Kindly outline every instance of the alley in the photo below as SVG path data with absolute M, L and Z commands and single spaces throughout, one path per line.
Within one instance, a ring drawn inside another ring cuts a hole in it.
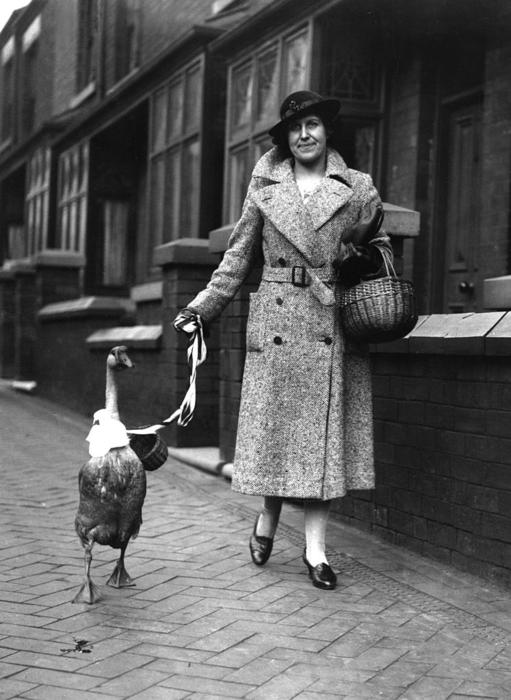
M 332 593 L 312 588 L 301 559 L 303 544 L 301 512 L 286 504 L 272 559 L 262 570 L 251 564 L 247 544 L 259 502 L 233 494 L 226 479 L 168 461 L 159 471 L 149 473 L 142 532 L 127 550 L 127 568 L 137 586 L 119 591 L 105 586 L 116 557 L 113 549 L 96 546 L 91 572 L 104 597 L 93 607 L 70 603 L 83 577 L 83 551 L 72 527 L 77 501 L 77 472 L 87 455 L 85 439 L 90 421 L 35 396 L 16 393 L 5 383 L 0 388 L 0 699 L 104 700 L 115 698 L 154 700 L 249 698 L 275 699 L 368 698 L 419 700 L 423 699 L 511 698 L 511 593 L 384 543 L 338 523 L 330 528 L 330 558 L 339 575 L 339 587 Z

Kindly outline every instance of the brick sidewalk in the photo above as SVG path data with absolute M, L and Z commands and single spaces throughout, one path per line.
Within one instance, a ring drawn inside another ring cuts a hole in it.
M 301 511 L 290 505 L 285 506 L 271 561 L 261 570 L 250 562 L 247 543 L 260 500 L 233 495 L 226 480 L 171 462 L 149 475 L 141 534 L 127 549 L 127 569 L 136 580 L 136 587 L 118 591 L 104 586 L 117 556 L 113 549 L 95 546 L 92 573 L 105 598 L 94 606 L 70 604 L 83 576 L 83 552 L 72 526 L 77 503 L 77 471 L 87 456 L 85 438 L 90 422 L 38 398 L 19 394 L 2 385 L 0 389 L 0 525 L 0 700 L 19 698 L 50 700 L 103 700 L 122 697 L 149 700 L 240 698 L 288 699 L 353 698 L 416 699 L 511 698 L 511 594 L 335 523 L 330 529 L 330 560 L 339 573 L 339 587 L 332 593 L 312 588 L 301 559 L 303 544 Z

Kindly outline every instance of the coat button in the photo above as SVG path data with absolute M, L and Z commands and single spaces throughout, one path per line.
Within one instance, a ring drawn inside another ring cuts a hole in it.
M 286 261 L 285 258 L 281 257 L 278 259 L 278 263 L 283 267 L 287 266 L 286 265 Z
M 323 340 L 323 342 L 327 345 L 331 345 L 332 343 L 333 342 L 331 337 L 325 337 Z
M 283 304 L 283 299 L 281 297 L 277 297 L 276 300 L 277 305 L 279 305 L 279 306 Z
M 279 336 L 275 336 L 273 340 L 274 344 L 279 345 L 281 345 L 283 342 L 282 338 Z

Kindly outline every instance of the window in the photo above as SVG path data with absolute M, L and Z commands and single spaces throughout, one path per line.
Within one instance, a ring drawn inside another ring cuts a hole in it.
M 139 58 L 140 30 L 140 0 L 117 0 L 116 9 L 116 44 L 115 49 L 116 57 L 115 74 L 116 82 L 120 80 L 131 72 L 138 66 Z
M 49 147 L 44 147 L 36 150 L 29 161 L 27 172 L 26 219 L 27 241 L 27 254 L 32 255 L 48 247 L 49 190 L 50 186 L 51 154 Z
M 88 193 L 89 151 L 88 142 L 77 145 L 61 154 L 58 167 L 58 217 L 56 249 L 85 253 L 85 243 Z
M 324 78 L 323 93 L 340 98 L 342 105 L 342 129 L 334 137 L 333 143 L 339 150 L 349 166 L 371 174 L 376 180 L 380 168 L 379 150 L 380 134 L 383 118 L 383 78 L 380 65 L 383 52 L 380 48 L 375 30 L 355 16 L 344 15 L 328 15 L 323 25 L 322 38 L 322 61 L 320 73 Z
M 233 222 L 239 217 L 252 168 L 257 159 L 273 145 L 267 131 L 277 119 L 279 105 L 284 96 L 290 92 L 307 88 L 309 84 L 311 33 L 308 25 L 301 29 L 285 34 L 257 49 L 229 68 L 229 116 L 227 128 L 226 193 L 224 212 L 225 223 Z
M 22 107 L 22 117 L 21 121 L 23 134 L 28 135 L 33 131 L 35 124 L 36 94 L 37 76 L 37 69 L 39 49 L 39 39 L 41 28 L 41 20 L 39 15 L 24 33 L 22 42 L 23 52 L 23 58 Z
M 98 40 L 98 0 L 79 0 L 78 39 L 77 82 L 77 92 L 79 93 L 92 83 L 94 83 L 96 75 Z
M 199 60 L 173 76 L 171 80 L 153 94 L 151 104 L 150 175 L 150 229 L 153 235 L 152 246 L 183 237 L 198 235 L 199 213 L 200 158 L 201 154 L 200 142 L 203 72 L 203 63 Z
M 4 45 L 1 56 L 2 62 L 2 123 L 1 140 L 5 141 L 13 137 L 14 119 L 14 98 L 15 94 L 14 71 L 14 37 L 11 37 L 8 42 Z

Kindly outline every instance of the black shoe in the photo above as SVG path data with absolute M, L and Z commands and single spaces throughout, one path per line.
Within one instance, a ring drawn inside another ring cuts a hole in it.
M 321 563 L 315 566 L 313 566 L 307 561 L 305 549 L 303 555 L 303 560 L 308 569 L 310 577 L 314 586 L 326 590 L 333 590 L 336 586 L 337 582 L 337 578 L 335 573 L 327 563 Z
M 261 566 L 265 564 L 271 555 L 273 544 L 273 538 L 257 535 L 256 532 L 259 519 L 259 514 L 256 519 L 252 535 L 250 536 L 249 547 L 252 559 L 256 565 Z

